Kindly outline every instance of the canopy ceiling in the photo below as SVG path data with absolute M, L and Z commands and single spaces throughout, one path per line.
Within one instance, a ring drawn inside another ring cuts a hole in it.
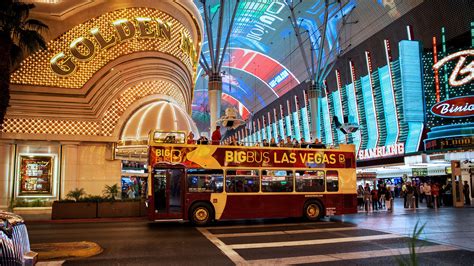
M 306 60 L 311 66 L 311 43 L 313 43 L 315 65 L 322 33 L 325 0 L 304 0 L 300 1 L 282 0 L 241 0 L 237 9 L 235 20 L 223 62 L 223 88 L 224 98 L 230 99 L 230 102 L 223 98 L 223 110 L 230 104 L 241 110 L 244 120 L 248 114 L 256 112 L 276 99 L 298 84 L 310 78 L 290 20 L 291 12 L 287 4 L 294 5 L 294 12 L 302 39 Z M 374 0 L 348 0 L 330 1 L 328 24 L 322 59 L 322 65 L 335 59 L 337 55 L 346 52 L 383 28 L 422 2 L 422 0 L 404 1 Z M 208 121 L 207 77 L 199 67 L 195 91 L 196 91 L 193 106 L 193 117 L 200 126 L 201 131 Z M 211 18 L 214 47 L 216 42 L 220 7 L 220 0 L 205 0 Z M 221 36 L 221 49 L 222 49 L 230 23 L 236 0 L 224 0 L 223 32 Z M 205 31 L 205 38 L 202 45 L 204 58 L 210 63 L 208 37 Z M 204 19 L 204 9 L 200 0 L 194 0 Z

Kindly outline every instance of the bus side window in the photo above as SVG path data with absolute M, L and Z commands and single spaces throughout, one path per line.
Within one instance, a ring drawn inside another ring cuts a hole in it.
M 188 192 L 202 192 L 219 193 L 223 192 L 223 171 L 218 169 L 215 170 L 211 169 L 187 169 L 187 188 Z
M 226 173 L 226 192 L 234 192 L 241 193 L 258 192 L 259 190 L 259 181 L 258 170 L 228 170 Z
M 262 192 L 293 192 L 293 172 L 290 170 L 262 170 Z
M 299 171 L 295 171 L 296 177 L 296 191 L 299 192 L 323 192 L 325 191 L 324 184 L 324 179 L 325 175 L 324 171 L 320 170 L 297 170 Z
M 334 170 L 328 170 L 330 171 L 326 171 L 326 190 L 329 192 L 336 192 L 339 190 L 339 186 L 338 181 L 339 180 L 338 176 L 338 172 Z

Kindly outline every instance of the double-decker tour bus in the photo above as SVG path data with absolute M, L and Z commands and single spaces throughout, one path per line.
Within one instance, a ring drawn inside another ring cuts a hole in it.
M 150 174 L 147 205 L 149 218 L 153 220 L 189 220 L 197 225 L 205 225 L 215 220 L 294 217 L 304 217 L 310 220 L 317 220 L 323 216 L 353 213 L 357 212 L 355 145 L 341 145 L 336 149 L 231 146 L 198 144 L 184 144 L 184 134 L 176 136 L 164 136 L 163 132 L 152 132 L 149 141 L 149 154 Z

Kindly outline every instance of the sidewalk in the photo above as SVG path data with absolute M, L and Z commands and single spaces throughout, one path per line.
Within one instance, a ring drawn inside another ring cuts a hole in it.
M 408 236 L 412 235 L 414 227 L 418 222 L 419 226 L 425 225 L 423 232 L 421 237 L 430 241 L 454 246 L 469 250 L 474 251 L 474 209 L 472 205 L 463 208 L 447 207 L 443 207 L 435 209 L 426 207 L 426 203 L 419 203 L 419 208 L 413 209 L 403 208 L 403 198 L 395 198 L 394 211 L 390 212 L 383 210 L 366 212 L 362 211 L 356 214 L 336 216 L 330 218 L 333 220 L 347 222 L 355 224 L 360 227 Z
M 428 208 L 427 205 L 426 200 L 422 203 L 418 202 L 418 208 L 404 208 L 404 199 L 402 198 L 395 198 L 393 202 L 393 210 L 389 211 L 385 208 L 374 210 L 372 209 L 372 205 L 370 205 L 369 212 L 369 213 L 378 212 L 391 212 L 394 214 L 407 214 L 419 211 L 432 210 L 440 209 L 453 208 L 453 206 L 443 206 L 436 208 Z M 360 209 L 359 208 L 358 213 L 366 213 L 365 209 Z M 474 206 L 470 205 L 472 206 L 463 206 L 466 208 L 474 207 Z

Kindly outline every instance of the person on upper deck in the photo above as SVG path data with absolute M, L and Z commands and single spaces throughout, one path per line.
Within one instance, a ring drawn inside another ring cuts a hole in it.
M 190 144 L 196 144 L 196 142 L 194 138 L 194 135 L 192 131 L 190 131 L 187 137 L 187 142 L 185 143 Z
M 312 148 L 326 148 L 326 146 L 317 138 L 316 137 L 314 143 L 309 146 Z
M 284 147 L 293 147 L 294 145 L 291 139 L 291 136 L 287 136 L 286 139 L 286 144 L 285 142 Z
M 278 147 L 278 144 L 276 142 L 274 137 L 272 137 L 270 141 L 270 142 L 269 146 L 272 147 Z
M 299 145 L 300 148 L 307 148 L 308 144 L 305 140 L 305 139 L 306 138 L 302 137 L 300 142 Z
M 216 128 L 214 132 L 212 134 L 212 144 L 215 145 L 219 145 L 222 137 L 221 134 L 220 130 L 220 126 L 216 126 Z

